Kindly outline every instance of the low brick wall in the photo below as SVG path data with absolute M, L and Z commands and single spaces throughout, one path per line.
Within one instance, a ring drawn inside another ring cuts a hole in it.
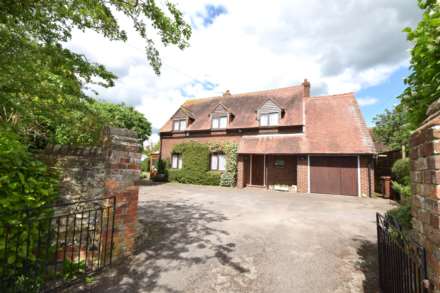
M 440 185 L 440 112 L 436 110 L 424 123 L 420 128 L 415 131 L 410 140 L 411 173 L 412 189 L 412 209 L 414 233 L 417 239 L 427 250 L 427 255 L 428 275 L 432 288 L 432 292 L 440 292 Z
M 55 145 L 49 146 L 38 156 L 50 166 L 56 169 L 61 173 L 60 194 L 59 203 L 71 203 L 83 200 L 92 200 L 115 196 L 116 200 L 114 246 L 114 259 L 132 253 L 135 240 L 138 199 L 138 187 L 134 184 L 140 178 L 141 166 L 140 168 L 142 146 L 135 133 L 127 129 L 113 128 L 106 128 L 103 134 L 102 145 L 97 147 L 71 146 L 63 146 Z

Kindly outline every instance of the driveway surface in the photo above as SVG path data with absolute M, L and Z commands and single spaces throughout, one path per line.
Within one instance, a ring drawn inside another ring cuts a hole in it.
M 137 240 L 137 251 L 133 257 L 113 267 L 100 276 L 90 290 L 94 292 L 196 292 L 202 293 L 223 292 L 377 292 L 376 232 L 375 219 L 376 211 L 384 212 L 393 206 L 387 200 L 328 195 L 275 192 L 261 189 L 239 189 L 173 184 L 142 186 L 138 213 L 139 219 L 139 236 Z

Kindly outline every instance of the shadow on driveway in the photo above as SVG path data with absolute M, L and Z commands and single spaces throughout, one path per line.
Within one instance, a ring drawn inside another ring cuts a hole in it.
M 365 278 L 363 281 L 363 292 L 370 293 L 374 293 L 379 292 L 378 283 L 378 252 L 377 244 L 367 240 L 363 239 L 353 239 L 358 243 L 357 253 L 359 257 L 359 260 L 357 264 L 358 268 L 363 274 Z
M 182 292 L 165 285 L 169 282 L 160 282 L 161 275 L 166 272 L 192 269 L 190 268 L 194 265 L 202 264 L 214 258 L 223 265 L 229 266 L 239 273 L 244 273 L 249 271 L 238 263 L 233 261 L 230 255 L 235 249 L 235 243 L 225 243 L 224 238 L 228 235 L 226 231 L 214 228 L 212 224 L 228 220 L 223 214 L 184 200 L 170 202 L 154 200 L 141 202 L 138 211 L 139 222 L 135 253 L 133 257 L 117 264 L 102 274 L 93 285 L 85 287 L 84 291 L 105 292 L 128 292 L 143 291 Z M 178 284 L 172 287 L 179 288 Z

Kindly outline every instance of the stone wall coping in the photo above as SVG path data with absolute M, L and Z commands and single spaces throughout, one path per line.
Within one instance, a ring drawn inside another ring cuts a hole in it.
M 118 136 L 127 137 L 138 138 L 136 133 L 135 131 L 124 128 L 108 127 L 105 128 L 107 129 L 103 130 L 108 134 L 112 136 Z
M 100 157 L 98 158 L 104 157 L 104 152 L 102 147 L 98 146 L 94 146 L 72 145 L 49 145 L 41 152 L 42 154 L 51 155 L 76 156 L 95 157 Z

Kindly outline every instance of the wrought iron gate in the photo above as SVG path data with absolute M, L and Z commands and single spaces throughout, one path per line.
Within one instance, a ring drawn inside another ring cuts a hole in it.
M 381 291 L 385 293 L 392 292 L 407 293 L 420 292 L 424 293 L 428 292 L 427 287 L 428 287 L 426 261 L 426 252 L 424 248 L 408 237 L 403 234 L 399 225 L 391 218 L 386 218 L 378 213 L 376 217 L 377 223 L 378 248 L 379 266 L 379 283 Z
M 21 211 L 10 217 L 4 213 L 0 214 L 0 279 L 3 292 L 48 291 L 63 287 L 98 271 L 112 262 L 113 238 L 114 233 L 116 200 L 114 196 L 103 199 L 80 201 L 74 203 Z M 5 219 L 16 219 L 10 222 Z

